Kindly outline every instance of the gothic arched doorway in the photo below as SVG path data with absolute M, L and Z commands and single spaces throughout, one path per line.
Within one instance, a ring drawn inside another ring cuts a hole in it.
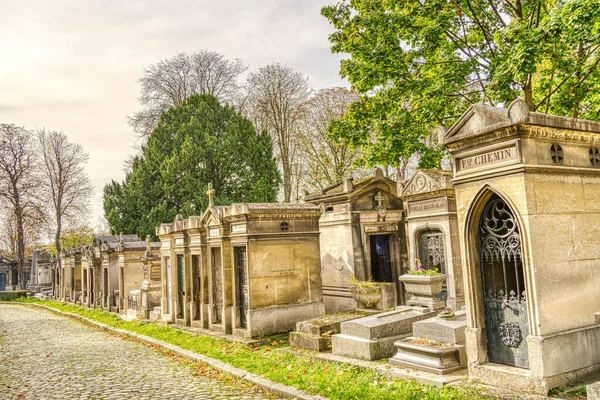
M 492 362 L 525 368 L 529 368 L 528 352 L 526 339 L 529 333 L 527 306 L 523 267 L 520 232 L 518 224 L 509 206 L 498 196 L 494 194 L 487 203 L 481 216 L 478 232 L 478 240 L 482 280 L 484 311 L 488 348 L 488 360 Z

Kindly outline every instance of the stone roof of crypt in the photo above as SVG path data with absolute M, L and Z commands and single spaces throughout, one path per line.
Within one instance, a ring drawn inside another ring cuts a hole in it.
M 107 243 L 109 244 L 114 243 L 118 243 L 119 241 L 126 242 L 130 242 L 139 241 L 142 239 L 138 235 L 132 234 L 126 235 L 120 235 L 102 236 L 98 236 L 94 237 L 93 242 L 94 245 L 98 245 L 102 243 Z
M 403 188 L 402 192 L 402 196 L 409 196 L 429 192 L 453 188 L 451 181 L 453 176 L 451 171 L 432 169 L 419 169 Z
M 243 214 L 307 214 L 320 213 L 322 209 L 318 206 L 310 203 L 233 203 L 228 209 L 225 216 L 231 216 Z
M 521 124 L 552 128 L 559 130 L 568 130 L 600 134 L 600 122 L 591 121 L 572 118 L 539 113 L 530 111 L 525 101 L 517 99 L 510 104 L 507 108 L 497 107 L 479 103 L 470 106 L 456 122 L 447 130 L 440 128 L 440 143 L 447 144 L 453 143 L 466 138 L 477 136 L 496 130 L 514 125 Z
M 397 195 L 396 186 L 396 181 L 395 181 L 384 176 L 383 171 L 379 168 L 377 168 L 372 176 L 370 176 L 358 179 L 350 178 L 344 181 L 341 181 L 323 189 L 312 193 L 306 193 L 304 197 L 304 201 L 315 203 L 323 202 L 327 199 L 339 197 L 348 197 L 361 193 L 370 185 L 374 183 L 381 182 L 385 183 L 389 188 L 389 192 L 394 195 Z

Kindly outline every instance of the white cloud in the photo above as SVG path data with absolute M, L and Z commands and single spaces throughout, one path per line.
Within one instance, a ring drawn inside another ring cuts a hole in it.
M 321 7 L 334 2 L 325 0 L 212 0 L 162 1 L 0 0 L 0 102 L 0 122 L 17 124 L 32 129 L 38 127 L 64 131 L 72 140 L 81 143 L 91 155 L 88 171 L 95 186 L 91 224 L 102 214 L 102 189 L 111 179 L 120 180 L 124 179 L 123 163 L 132 152 L 136 137 L 125 121 L 137 108 L 138 80 L 145 66 L 181 52 L 193 52 L 204 48 L 221 52 L 230 58 L 240 58 L 254 70 L 272 61 L 285 63 L 309 76 L 309 84 L 317 89 L 333 86 L 348 86 L 337 74 L 340 56 L 330 54 L 327 36 L 332 30 L 328 23 L 319 13 Z

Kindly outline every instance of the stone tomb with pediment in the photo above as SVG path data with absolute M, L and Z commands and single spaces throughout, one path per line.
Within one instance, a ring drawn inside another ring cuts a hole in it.
M 471 106 L 440 139 L 454 158 L 453 177 L 464 280 L 467 326 L 465 338 L 469 376 L 488 384 L 509 387 L 515 390 L 546 394 L 550 389 L 561 386 L 600 369 L 600 325 L 595 317 L 600 309 L 600 145 L 600 123 L 530 112 L 525 102 L 518 100 L 505 109 L 479 104 Z
M 224 218 L 229 226 L 229 237 L 231 260 L 231 288 L 232 292 L 231 327 L 234 334 L 239 336 L 256 337 L 293 330 L 297 322 L 322 316 L 326 313 L 322 293 L 318 223 L 321 212 L 320 207 L 310 204 L 266 203 L 242 203 L 230 205 Z
M 234 204 L 230 206 L 214 206 L 213 201 L 214 190 L 209 189 L 209 206 L 204 214 L 183 219 L 180 215 L 173 223 L 163 224 L 156 231 L 161 240 L 162 278 L 162 320 L 248 337 L 257 337 L 291 330 L 298 321 L 319 317 L 325 312 L 322 294 L 320 266 L 318 221 L 322 209 L 310 204 L 253 203 Z
M 410 269 L 414 270 L 420 266 L 430 269 L 436 268 L 447 276 L 441 298 L 448 307 L 458 311 L 464 304 L 464 300 L 458 228 L 454 190 L 451 183 L 452 171 L 432 170 L 418 170 L 414 177 L 406 184 L 402 192 L 406 214 L 406 230 L 410 265 Z
M 322 275 L 323 279 L 323 294 L 328 314 L 348 310 L 355 309 L 359 306 L 352 297 L 351 288 L 347 281 L 353 275 L 360 280 L 372 279 L 386 284 L 384 290 L 391 287 L 387 301 L 383 300 L 379 305 L 386 309 L 404 303 L 404 294 L 397 278 L 408 268 L 402 201 L 398 195 L 396 182 L 385 177 L 381 169 L 377 169 L 373 176 L 360 179 L 348 179 L 317 192 L 305 195 L 306 202 L 321 206 L 324 211 L 319 221 Z

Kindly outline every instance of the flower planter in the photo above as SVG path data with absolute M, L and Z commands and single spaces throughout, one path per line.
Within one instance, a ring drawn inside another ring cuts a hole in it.
M 412 296 L 407 302 L 408 305 L 417 306 L 424 306 L 433 311 L 445 308 L 445 303 L 435 298 L 443 291 L 443 283 L 447 276 L 443 274 L 433 275 L 422 275 L 405 274 L 399 277 L 399 279 L 404 284 L 406 291 Z
M 381 291 L 376 291 L 364 293 L 353 289 L 352 294 L 352 298 L 358 303 L 361 308 L 375 308 L 381 300 Z

